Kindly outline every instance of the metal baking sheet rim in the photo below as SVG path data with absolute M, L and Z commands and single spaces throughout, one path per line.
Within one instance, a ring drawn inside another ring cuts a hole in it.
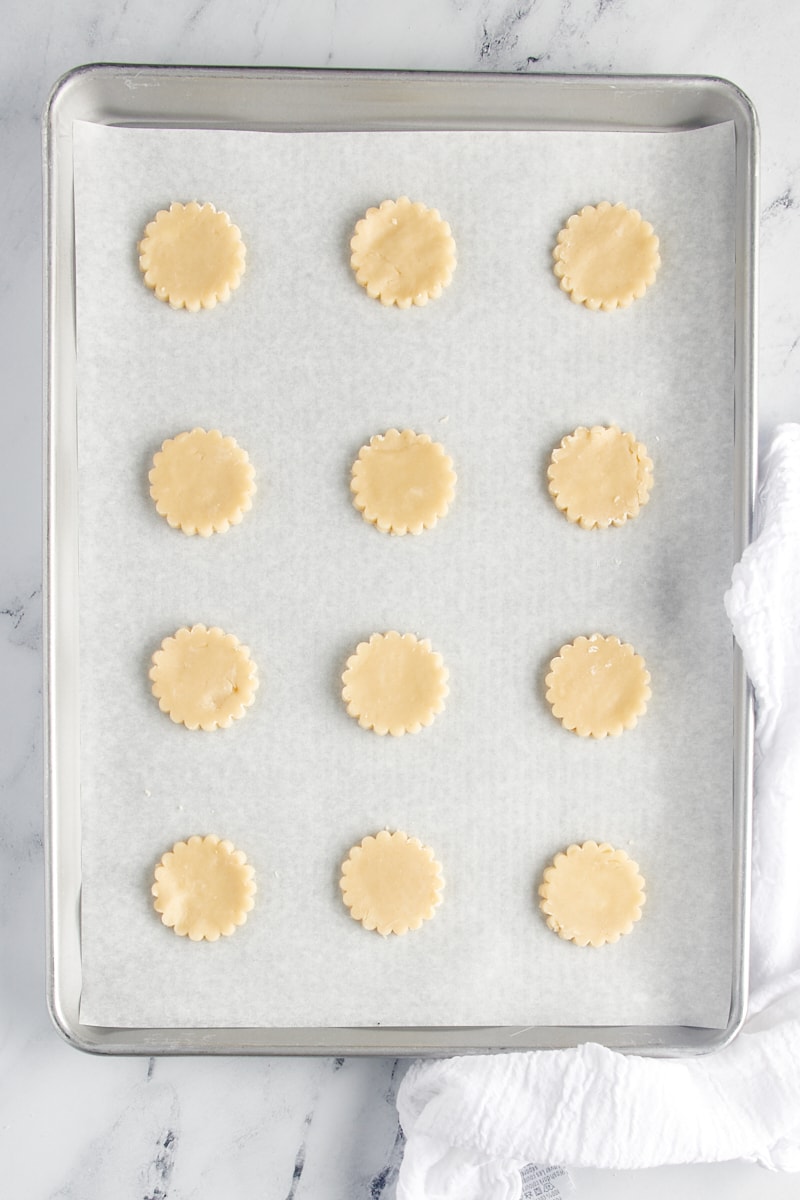
M 44 705 L 48 1009 L 57 1028 L 70 1044 L 85 1051 L 110 1054 L 439 1055 L 561 1048 L 592 1041 L 627 1052 L 665 1057 L 710 1052 L 732 1041 L 745 1019 L 748 989 L 753 703 L 740 652 L 734 644 L 733 747 L 733 935 L 730 1015 L 724 1030 L 677 1026 L 568 1026 L 421 1028 L 100 1028 L 81 1023 L 79 707 L 68 702 L 78 691 L 77 456 L 72 121 L 87 120 L 116 125 L 274 129 L 528 128 L 659 131 L 734 121 L 736 140 L 736 264 L 734 410 L 735 558 L 751 540 L 756 472 L 755 308 L 757 257 L 758 124 L 751 102 L 736 86 L 721 78 L 685 76 L 593 76 L 352 71 L 93 64 L 70 71 L 53 88 L 43 119 L 45 194 L 45 303 L 44 526 L 45 620 Z

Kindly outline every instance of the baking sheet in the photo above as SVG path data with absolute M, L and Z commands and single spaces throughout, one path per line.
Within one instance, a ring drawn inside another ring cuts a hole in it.
M 721 599 L 732 561 L 734 143 L 732 125 L 675 134 L 475 133 L 286 134 L 114 129 L 80 124 L 74 128 L 80 500 L 83 1023 L 129 1026 L 688 1024 L 720 1028 L 728 1021 L 731 979 L 732 657 Z M 194 316 L 159 305 L 141 284 L 134 246 L 147 220 L 173 199 L 211 199 L 240 225 L 248 248 L 248 273 L 228 305 Z M 446 295 L 423 310 L 384 310 L 355 285 L 348 264 L 349 232 L 367 206 L 403 192 L 437 206 L 453 227 L 460 263 Z M 569 304 L 550 273 L 550 246 L 569 213 L 605 197 L 639 207 L 661 235 L 663 267 L 647 299 L 608 317 Z M 189 539 L 168 528 L 148 501 L 147 468 L 162 439 L 197 424 L 223 428 L 250 451 L 260 490 L 242 526 L 209 540 Z M 197 621 L 222 625 L 250 645 L 263 679 L 255 706 L 229 730 L 206 735 L 174 726 L 159 712 L 145 677 L 151 651 L 179 625 Z M 339 697 L 342 663 L 360 639 L 392 627 L 430 637 L 452 672 L 448 708 L 426 732 L 399 740 L 375 738 L 347 718 Z M 391 426 L 417 428 L 443 441 L 460 474 L 456 501 L 446 520 L 418 539 L 381 537 L 350 506 L 348 469 L 363 441 Z M 619 530 L 590 534 L 569 525 L 548 500 L 543 476 L 551 447 L 577 425 L 614 421 L 647 442 L 657 484 L 643 516 Z M 535 907 L 540 871 L 560 848 L 590 837 L 623 846 L 639 863 L 649 888 L 643 919 L 630 937 L 595 952 L 554 938 Z M 198 946 L 177 938 L 154 918 L 148 893 L 154 863 L 176 839 L 213 830 L 246 851 L 258 874 L 257 908 L 233 938 Z M 654 696 L 638 729 L 598 744 L 567 735 L 542 699 L 546 664 L 563 642 L 592 631 L 619 634 L 647 658 Z M 351 844 L 382 827 L 404 828 L 433 846 L 446 871 L 446 902 L 417 935 L 381 940 L 350 920 L 338 896 L 339 865 Z

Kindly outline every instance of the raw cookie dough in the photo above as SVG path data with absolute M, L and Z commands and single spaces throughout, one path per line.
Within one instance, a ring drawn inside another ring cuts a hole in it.
M 561 287 L 575 303 L 583 304 L 591 310 L 612 311 L 618 307 L 626 307 L 642 296 L 655 279 L 661 260 L 658 252 L 659 240 L 650 224 L 643 220 L 639 212 L 620 203 L 613 206 L 606 200 L 595 206 L 586 206 L 577 214 L 572 215 L 558 234 L 556 246 L 553 251 L 555 275 L 559 278 Z
M 594 634 L 590 637 L 579 637 L 573 643 L 562 646 L 557 657 L 552 660 L 545 680 L 547 701 L 551 704 L 554 715 L 561 720 L 565 728 L 583 737 L 603 738 L 608 735 L 617 736 L 636 725 L 638 717 L 644 713 L 651 695 L 649 673 L 646 669 L 644 659 L 636 653 L 631 645 L 621 643 L 618 638 Z
M 342 696 L 349 715 L 357 719 L 360 726 L 381 735 L 388 733 L 394 736 L 417 732 L 424 726 L 429 726 L 444 707 L 444 699 L 448 693 L 447 680 L 448 674 L 440 654 L 433 651 L 429 639 L 419 640 L 412 634 L 392 631 L 383 634 L 373 634 L 369 640 L 358 645 L 355 653 L 348 658 L 342 678 L 343 685 Z
M 250 659 L 248 647 L 242 645 L 234 635 L 225 633 L 217 627 L 207 628 L 199 623 L 190 629 L 185 627 L 163 641 L 160 649 L 153 654 L 153 665 L 149 673 L 154 696 L 158 699 L 160 708 L 176 723 L 181 723 L 191 730 L 201 729 L 206 731 L 229 727 L 234 720 L 244 716 L 246 707 L 252 704 L 258 684 L 256 664 Z
M 253 896 L 257 890 L 252 866 L 246 864 L 246 855 L 241 851 L 235 850 L 231 842 L 210 835 L 203 838 L 195 836 L 175 844 L 155 868 L 155 882 L 151 888 L 156 912 L 160 913 L 164 924 L 173 928 L 176 934 L 189 937 L 193 941 L 216 941 L 221 935 L 228 936 L 246 921 L 246 915 L 254 906 Z
M 255 492 L 254 471 L 247 454 L 231 436 L 225 437 L 217 430 L 206 431 L 200 427 L 165 441 L 154 457 L 153 467 L 149 473 L 150 493 L 159 514 L 165 517 L 171 527 L 180 529 L 186 534 L 207 537 L 216 532 L 226 532 L 231 525 L 238 524 L 252 505 L 252 496 Z
M 375 930 L 383 936 L 393 933 L 399 935 L 419 928 L 423 921 L 433 917 L 436 907 L 441 903 L 444 884 L 441 865 L 434 859 L 434 852 L 414 837 L 410 838 L 403 832 L 390 833 L 384 829 L 374 837 L 368 836 L 357 846 L 353 847 L 343 864 L 340 882 L 344 902 L 353 918 L 360 921 L 367 930 Z
M 238 287 L 245 268 L 245 248 L 239 231 L 225 212 L 217 212 L 213 204 L 193 201 L 188 204 L 172 203 L 169 210 L 160 210 L 146 228 L 144 237 L 139 245 L 139 264 L 146 284 L 158 298 L 176 309 L 184 308 L 193 312 L 214 307 L 218 301 L 227 301 L 232 290 Z
M 606 843 L 588 841 L 581 845 L 571 844 L 565 852 L 557 854 L 552 865 L 544 871 L 543 882 L 539 887 L 540 907 L 547 919 L 548 926 L 562 938 L 583 946 L 597 946 L 618 941 L 621 936 L 630 932 L 641 916 L 641 909 L 645 902 L 644 880 L 638 872 L 638 865 L 623 852 Z
M 438 518 L 444 517 L 452 500 L 456 478 L 451 459 L 439 443 L 434 443 L 428 435 L 390 429 L 386 434 L 373 436 L 369 444 L 362 447 L 352 469 L 351 489 L 354 494 L 354 504 L 361 512 L 364 519 L 382 531 L 398 535 L 417 534 L 434 526 Z
M 448 223 L 443 220 L 436 209 L 429 209 L 421 203 L 413 203 L 405 196 L 396 201 L 384 200 L 378 208 L 368 208 L 365 217 L 358 221 L 351 242 L 351 265 L 358 281 L 366 290 L 370 297 L 379 299 L 383 305 L 406 309 L 412 305 L 423 306 L 431 299 L 438 298 L 451 280 L 456 263 L 455 246 Z
M 562 439 L 560 446 L 553 450 L 547 474 L 549 491 L 556 505 L 570 521 L 586 529 L 619 527 L 629 518 L 637 517 L 641 507 L 648 502 L 653 481 L 652 463 L 643 444 L 637 441 L 632 433 L 623 433 L 615 426 L 595 426 L 590 429 L 581 427 Z

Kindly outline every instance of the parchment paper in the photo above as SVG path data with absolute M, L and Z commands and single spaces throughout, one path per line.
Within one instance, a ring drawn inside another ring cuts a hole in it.
M 292 134 L 134 130 L 75 127 L 79 385 L 83 1022 L 119 1026 L 619 1024 L 726 1024 L 731 982 L 732 659 L 722 600 L 732 561 L 734 146 L 732 125 L 683 133 L 482 133 Z M 460 260 L 451 287 L 426 309 L 388 310 L 368 298 L 349 271 L 349 235 L 366 207 L 404 193 L 438 208 L 452 226 Z M 148 219 L 173 200 L 211 200 L 242 228 L 248 271 L 229 304 L 195 315 L 170 310 L 142 285 L 135 248 Z M 661 236 L 663 267 L 645 299 L 613 315 L 589 313 L 560 292 L 550 266 L 555 235 L 571 212 L 604 198 L 639 208 Z M 257 467 L 258 496 L 241 526 L 208 540 L 171 530 L 149 501 L 147 471 L 163 439 L 200 424 L 236 436 Z M 164 637 L 191 623 L 219 624 L 249 645 L 262 675 L 256 705 L 228 731 L 190 733 L 160 713 L 147 678 L 150 656 Z M 393 426 L 428 432 L 454 457 L 459 487 L 450 515 L 422 537 L 388 538 L 367 525 L 350 503 L 349 468 L 363 442 Z M 430 638 L 452 673 L 446 711 L 419 735 L 381 739 L 349 719 L 340 698 L 342 665 L 360 640 L 391 627 Z M 577 425 L 614 422 L 645 442 L 655 463 L 655 490 L 640 517 L 618 530 L 587 532 L 569 524 L 547 497 L 545 474 L 551 448 Z M 622 847 L 640 864 L 649 895 L 641 923 L 615 946 L 580 949 L 547 930 L 535 897 L 543 868 L 561 848 L 592 837 Z M 597 631 L 622 637 L 646 657 L 654 695 L 640 726 L 617 739 L 585 741 L 563 730 L 543 698 L 547 663 L 565 641 Z M 151 907 L 152 868 L 176 840 L 212 831 L 233 841 L 255 866 L 259 895 L 245 927 L 214 944 L 193 944 L 165 929 Z M 417 934 L 383 939 L 349 918 L 338 893 L 339 866 L 352 844 L 385 826 L 421 837 L 445 866 L 445 903 Z

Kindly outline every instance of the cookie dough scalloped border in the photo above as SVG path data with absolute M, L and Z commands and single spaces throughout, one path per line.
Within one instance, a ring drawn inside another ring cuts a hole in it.
M 396 201 L 386 199 L 377 207 L 371 207 L 357 223 L 351 241 L 351 265 L 357 281 L 371 297 L 387 307 L 395 306 L 401 309 L 426 305 L 429 300 L 439 298 L 451 281 L 456 265 L 455 243 L 448 223 L 441 218 L 439 211 L 401 195 Z
M 608 312 L 627 307 L 636 299 L 640 299 L 654 282 L 661 260 L 658 252 L 659 240 L 652 227 L 636 209 L 629 209 L 622 202 L 613 205 L 607 200 L 595 206 L 589 204 L 570 217 L 557 236 L 557 244 L 553 250 L 554 272 L 562 288 L 574 303 L 583 305 L 591 310 Z
M 377 835 L 365 837 L 360 844 L 352 847 L 341 868 L 340 887 L 343 901 L 353 919 L 359 920 L 366 930 L 374 930 L 384 937 L 390 934 L 403 936 L 410 930 L 418 930 L 425 921 L 431 919 L 441 902 L 444 883 L 441 865 L 435 858 L 433 849 L 401 831 L 382 830 Z
M 547 471 L 548 491 L 556 506 L 570 522 L 588 530 L 622 526 L 627 520 L 635 518 L 648 501 L 653 482 L 653 465 L 645 446 L 630 432 L 623 433 L 616 425 L 587 427 L 579 426 L 553 449 Z
M 350 485 L 354 505 L 361 513 L 364 520 L 383 532 L 399 536 L 419 534 L 434 527 L 438 520 L 446 516 L 454 495 L 456 476 L 451 459 L 440 443 L 433 442 L 430 436 L 406 429 L 401 432 L 393 428 L 382 435 L 374 435 L 368 444 L 362 446 L 352 468 Z
M 615 636 L 608 637 L 595 633 L 589 637 L 581 636 L 561 647 L 557 656 L 551 660 L 550 670 L 545 679 L 546 697 L 555 717 L 561 721 L 564 728 L 582 737 L 602 739 L 608 736 L 615 737 L 636 726 L 639 717 L 645 713 L 651 695 L 650 676 L 643 659 L 630 644 L 623 643 Z
M 382 736 L 388 733 L 395 737 L 417 732 L 433 723 L 435 716 L 443 711 L 445 698 L 448 694 L 448 672 L 439 653 L 433 651 L 429 639 L 420 640 L 411 633 L 400 634 L 393 630 L 384 634 L 374 633 L 368 641 L 359 643 L 354 654 L 348 658 L 342 677 L 342 697 L 349 715 L 358 721 L 360 726 Z
M 149 677 L 152 682 L 152 692 L 158 701 L 160 709 L 176 724 L 183 724 L 187 729 L 209 731 L 230 727 L 234 720 L 240 719 L 254 700 L 259 681 L 256 665 L 250 657 L 249 647 L 241 644 L 235 635 L 226 633 L 220 628 L 197 624 L 190 628 L 184 626 L 163 641 L 159 649 L 154 652 Z
M 180 841 L 164 854 L 155 869 L 155 881 L 151 888 L 155 911 L 161 915 L 161 922 L 180 936 L 188 936 L 191 941 L 216 941 L 221 936 L 229 936 L 246 921 L 248 912 L 254 907 L 253 897 L 257 890 L 253 867 L 247 863 L 245 853 L 234 848 L 233 844 L 214 835 L 194 835 L 186 841 Z
M 210 537 L 213 533 L 224 533 L 233 525 L 238 525 L 252 506 L 252 498 L 255 493 L 254 470 L 247 453 L 232 436 L 223 436 L 219 430 L 196 427 L 164 441 L 153 459 L 153 466 L 149 473 L 150 493 L 158 512 L 172 528 L 179 529 L 188 536 Z
M 246 249 L 239 230 L 225 211 L 218 211 L 213 204 L 193 201 L 186 204 L 174 201 L 168 209 L 159 210 L 147 225 L 139 245 L 139 266 L 146 285 L 156 297 L 174 309 L 185 309 L 191 312 L 214 308 L 218 302 L 226 302 L 240 283 L 245 270 Z
M 555 856 L 552 865 L 545 869 L 538 891 L 541 911 L 545 914 L 548 927 L 564 940 L 572 941 L 579 946 L 599 947 L 607 943 L 614 943 L 630 932 L 641 917 L 645 899 L 645 881 L 639 873 L 639 867 L 625 852 L 606 843 L 587 841 L 581 845 L 574 844 Z

